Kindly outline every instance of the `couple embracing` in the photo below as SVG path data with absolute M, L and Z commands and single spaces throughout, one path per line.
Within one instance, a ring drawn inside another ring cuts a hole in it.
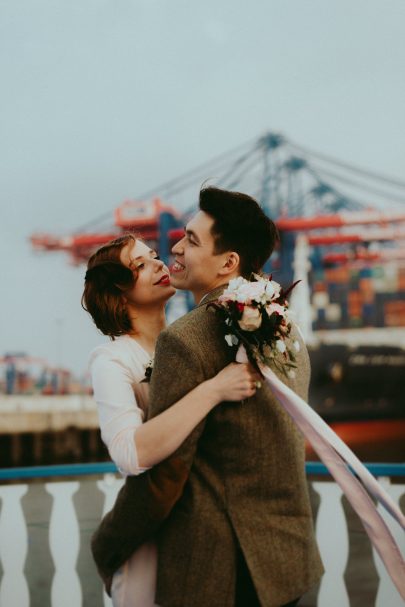
M 113 509 L 104 518 L 92 539 L 92 550 L 98 569 L 116 606 L 132 607 L 270 607 L 293 606 L 319 579 L 323 570 L 315 540 L 305 473 L 304 442 L 296 426 L 249 365 L 234 364 L 235 351 L 227 345 L 219 318 L 207 305 L 218 298 L 231 279 L 260 272 L 273 249 L 277 236 L 276 228 L 254 199 L 244 194 L 208 187 L 200 191 L 199 210 L 186 226 L 185 235 L 173 248 L 175 262 L 170 279 L 167 268 L 144 243 L 128 235 L 103 247 L 89 259 L 83 302 L 99 329 L 113 340 L 95 350 L 90 361 L 103 441 L 126 478 Z M 296 377 L 282 378 L 300 397 L 307 399 L 310 371 L 307 350 L 294 326 L 289 339 L 300 342 Z M 164 305 L 176 288 L 190 290 L 197 307 L 165 329 Z M 154 352 L 154 363 L 149 385 L 142 380 L 149 358 Z

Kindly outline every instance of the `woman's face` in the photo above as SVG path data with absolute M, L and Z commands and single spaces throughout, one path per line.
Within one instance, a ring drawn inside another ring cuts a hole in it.
M 121 263 L 130 269 L 136 271 L 137 277 L 134 287 L 124 293 L 126 300 L 129 305 L 133 304 L 135 307 L 151 305 L 164 302 L 171 297 L 175 293 L 175 289 L 171 284 L 169 270 L 158 257 L 155 251 L 151 249 L 142 241 L 137 240 L 133 243 L 131 240 L 121 251 L 120 258 Z

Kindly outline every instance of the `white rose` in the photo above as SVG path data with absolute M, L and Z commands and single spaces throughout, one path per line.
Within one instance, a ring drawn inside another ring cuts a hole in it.
M 266 306 L 266 311 L 269 316 L 270 316 L 275 312 L 281 316 L 285 316 L 285 308 L 279 304 L 275 303 L 270 304 Z
M 236 336 L 232 334 L 229 334 L 225 335 L 225 340 L 230 347 L 238 344 L 238 340 Z
M 281 288 L 279 284 L 280 283 L 278 283 L 274 281 L 268 281 L 266 285 L 266 287 L 265 292 L 267 297 L 271 299 L 276 299 L 279 297 Z
M 254 282 L 250 283 L 250 287 L 249 289 L 250 295 L 252 300 L 257 301 L 255 302 L 260 303 L 265 295 L 265 282 L 263 281 L 257 281 L 259 282 Z
M 276 342 L 276 346 L 279 351 L 279 352 L 284 353 L 286 350 L 286 346 L 283 340 L 279 339 Z
M 228 289 L 226 290 L 232 291 L 237 290 L 239 286 L 243 284 L 243 283 L 247 280 L 242 277 L 236 277 L 238 278 L 231 279 L 229 282 Z
M 219 301 L 220 302 L 235 301 L 236 297 L 236 293 L 228 289 L 226 289 L 218 299 Z
M 219 298 L 219 301 L 222 302 L 235 301 L 237 298 L 238 290 L 245 282 L 247 283 L 246 279 L 242 277 L 237 277 L 239 278 L 231 279 L 227 287 Z
M 264 295 L 264 291 L 265 287 L 263 282 L 250 282 L 246 281 L 242 284 L 241 284 L 237 290 L 237 294 L 236 299 L 238 302 L 243 303 L 254 301 L 260 303 Z
M 257 329 L 261 326 L 262 320 L 261 314 L 258 308 L 253 308 L 249 306 L 245 306 L 241 319 L 237 322 L 242 330 L 253 331 Z
M 236 294 L 236 301 L 239 303 L 243 303 L 245 304 L 248 300 L 249 302 L 249 296 L 245 288 L 244 290 L 242 286 L 241 288 L 239 288 Z
M 267 297 L 271 299 L 273 298 L 275 292 L 274 289 L 272 282 L 273 281 L 268 281 L 268 283 L 266 285 L 265 292 Z

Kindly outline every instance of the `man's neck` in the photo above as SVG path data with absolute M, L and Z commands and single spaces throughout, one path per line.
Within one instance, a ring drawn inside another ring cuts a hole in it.
M 228 276 L 216 281 L 210 285 L 207 285 L 205 289 L 196 291 L 191 291 L 196 305 L 199 305 L 203 299 L 207 296 L 213 291 L 221 287 L 225 288 L 228 285 L 229 281 L 238 276 L 237 274 Z

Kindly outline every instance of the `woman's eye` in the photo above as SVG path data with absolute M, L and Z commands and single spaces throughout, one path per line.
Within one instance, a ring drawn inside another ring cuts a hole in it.
M 138 270 L 143 268 L 145 264 L 143 263 L 141 263 L 137 265 L 136 268 Z

